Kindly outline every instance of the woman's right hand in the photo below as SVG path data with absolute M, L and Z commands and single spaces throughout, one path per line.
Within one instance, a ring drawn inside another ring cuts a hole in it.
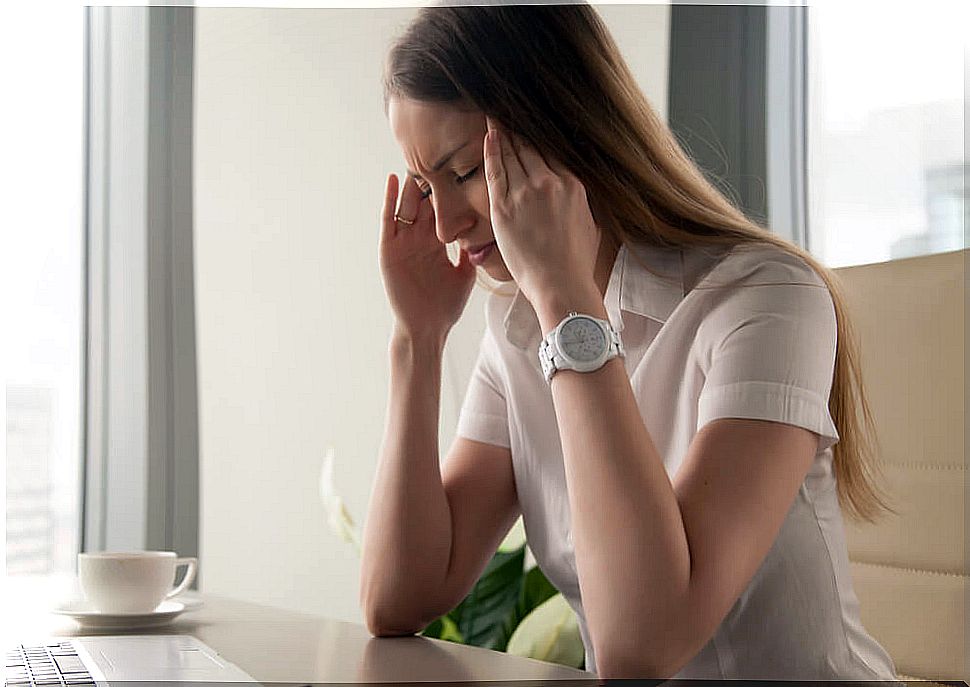
M 476 268 L 469 262 L 467 253 L 460 249 L 459 265 L 453 265 L 447 254 L 446 246 L 437 239 L 432 202 L 424 197 L 413 177 L 407 176 L 398 208 L 398 177 L 392 173 L 388 178 L 383 209 L 380 243 L 380 267 L 385 289 L 396 318 L 396 328 L 403 334 L 417 338 L 429 336 L 443 340 L 462 314 L 474 283 Z M 395 220 L 395 207 L 402 218 L 415 220 L 411 225 Z

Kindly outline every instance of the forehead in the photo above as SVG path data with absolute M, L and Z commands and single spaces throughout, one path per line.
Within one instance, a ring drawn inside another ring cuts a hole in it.
M 407 161 L 417 172 L 426 171 L 444 155 L 471 139 L 473 145 L 480 146 L 486 130 L 484 115 L 479 110 L 465 109 L 449 104 L 421 102 L 407 99 L 393 98 L 388 103 L 388 116 L 392 132 Z

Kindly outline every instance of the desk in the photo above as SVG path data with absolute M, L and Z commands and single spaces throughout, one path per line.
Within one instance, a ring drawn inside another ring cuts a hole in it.
M 506 681 L 531 681 L 538 687 L 541 680 L 566 680 L 557 684 L 581 687 L 598 685 L 595 674 L 493 651 L 423 637 L 373 638 L 364 626 L 315 615 L 292 612 L 217 596 L 203 594 L 191 596 L 204 602 L 198 609 L 185 613 L 163 628 L 136 631 L 140 634 L 188 634 L 197 637 L 259 681 L 294 683 L 366 683 Z M 76 593 L 70 579 L 31 579 L 6 578 L 4 588 L 3 644 L 55 636 L 76 636 L 97 633 L 83 630 L 71 619 L 49 614 L 47 609 Z
M 257 680 L 266 683 L 377 683 L 436 682 L 442 687 L 448 683 L 498 682 L 494 687 L 592 687 L 611 684 L 638 687 L 659 684 L 654 681 L 599 680 L 591 673 L 478 648 L 420 637 L 374 639 L 363 626 L 309 614 L 292 612 L 217 596 L 192 594 L 187 596 L 204 601 L 199 609 L 186 613 L 164 628 L 137 631 L 141 634 L 185 633 L 197 637 Z M 47 613 L 45 609 L 78 593 L 72 580 L 5 578 L 1 643 L 29 642 L 52 636 L 76 636 L 96 633 L 82 630 L 72 620 Z M 663 687 L 688 687 L 720 685 L 731 687 L 752 682 L 668 680 Z M 884 687 L 894 683 L 831 682 L 805 684 Z M 757 687 L 788 686 L 792 683 L 759 681 Z M 935 687 L 935 683 L 915 683 L 921 686 Z

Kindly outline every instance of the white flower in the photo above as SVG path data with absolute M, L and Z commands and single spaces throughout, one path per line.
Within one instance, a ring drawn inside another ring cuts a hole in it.
M 322 463 L 320 477 L 320 493 L 322 501 L 327 512 L 328 523 L 332 531 L 343 540 L 354 545 L 359 555 L 360 551 L 360 538 L 355 524 L 341 498 L 336 492 L 333 479 L 334 451 L 332 447 L 328 447 Z
M 576 614 L 562 595 L 557 593 L 531 611 L 518 625 L 509 640 L 506 650 L 509 654 L 541 660 L 578 668 L 584 662 L 585 652 Z

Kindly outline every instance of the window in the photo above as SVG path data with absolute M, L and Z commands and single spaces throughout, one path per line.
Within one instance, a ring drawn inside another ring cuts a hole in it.
M 813 2 L 808 11 L 808 167 L 809 249 L 830 267 L 877 262 L 966 247 L 963 226 L 968 192 L 964 171 L 963 110 L 964 48 L 970 16 L 955 3 L 873 5 L 868 3 Z
M 14 190 L 4 200 L 6 294 L 12 326 L 7 329 L 7 372 L 5 382 L 6 439 L 6 575 L 72 573 L 79 545 L 80 517 L 83 274 L 82 193 L 83 147 L 83 8 L 79 6 L 52 12 L 47 4 L 13 3 L 0 10 L 0 59 L 5 64 L 31 65 L 8 71 L 6 92 L 18 94 L 5 107 L 7 130 L 3 187 Z M 43 26 L 43 32 L 24 29 Z

